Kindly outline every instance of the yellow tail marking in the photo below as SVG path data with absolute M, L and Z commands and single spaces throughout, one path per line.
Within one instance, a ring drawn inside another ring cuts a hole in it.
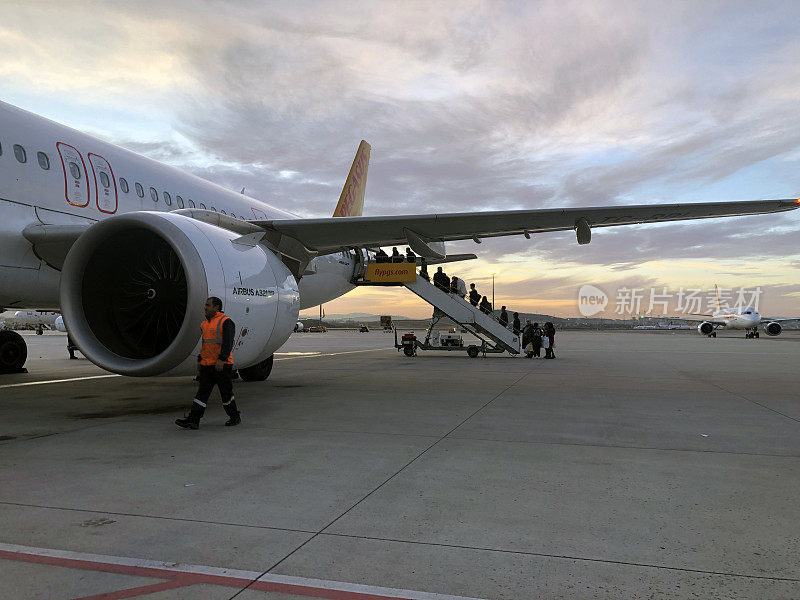
M 337 217 L 360 216 L 362 215 L 371 146 L 363 139 L 360 144 L 342 191 L 336 208 L 332 216 Z

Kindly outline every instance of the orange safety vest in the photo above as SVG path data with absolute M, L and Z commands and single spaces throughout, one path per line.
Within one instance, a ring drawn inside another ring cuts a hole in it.
M 229 319 L 223 312 L 217 312 L 217 314 L 209 320 L 205 318 L 201 324 L 202 338 L 202 345 L 200 355 L 201 359 L 200 364 L 206 366 L 212 366 L 216 364 L 222 348 L 222 326 L 225 321 Z M 232 349 L 225 363 L 233 365 L 232 353 Z

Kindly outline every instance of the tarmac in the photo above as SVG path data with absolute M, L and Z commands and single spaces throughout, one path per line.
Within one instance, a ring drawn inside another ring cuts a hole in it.
M 68 360 L 64 334 L 24 335 L 29 344 L 28 374 L 0 376 L 0 597 L 18 599 L 106 598 L 277 599 L 297 598 L 442 600 L 455 597 L 494 599 L 567 598 L 800 598 L 800 373 L 800 333 L 747 341 L 741 331 L 710 339 L 692 332 L 562 332 L 557 336 L 556 360 L 427 352 L 411 359 L 394 350 L 391 333 L 295 333 L 278 355 L 268 381 L 233 385 L 244 423 L 229 428 L 215 391 L 199 431 L 180 430 L 172 422 L 188 408 L 196 387 L 191 378 L 135 379 L 109 375 L 85 360 Z

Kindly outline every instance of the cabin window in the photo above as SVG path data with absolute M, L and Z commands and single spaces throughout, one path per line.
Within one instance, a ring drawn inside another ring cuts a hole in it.
M 70 162 L 69 165 L 70 172 L 72 176 L 75 180 L 80 180 L 82 175 L 81 170 L 75 162 Z
M 176 196 L 176 201 L 179 208 L 182 209 L 184 208 L 184 202 L 183 198 L 179 195 Z
M 108 176 L 105 172 L 101 171 L 100 172 L 100 177 L 101 183 L 104 188 L 109 188 L 110 186 L 110 181 Z
M 27 159 L 26 152 L 23 146 L 20 145 L 16 143 L 13 147 L 15 156 L 19 163 L 26 163 Z
M 188 202 L 188 206 L 191 208 L 195 208 L 195 204 L 193 200 L 190 199 L 186 202 Z
M 138 182 L 136 182 L 135 185 L 136 192 L 137 194 L 140 198 L 144 198 L 144 190 L 142 185 Z
M 215 212 L 217 212 L 217 209 L 213 206 L 211 206 L 210 209 L 211 210 Z
M 40 167 L 44 170 L 50 170 L 50 163 L 48 155 L 46 153 L 39 151 L 37 154 L 37 159 Z
M 125 178 L 120 178 L 120 186 L 122 190 L 125 194 L 129 192 L 129 187 L 127 182 Z
M 205 210 L 206 208 L 205 204 L 201 202 L 199 206 L 200 208 Z
M 226 215 L 227 215 L 226 211 L 223 209 L 220 210 L 221 214 Z
M 163 197 L 166 204 L 166 205 L 171 206 L 172 204 L 172 199 L 170 194 L 166 191 L 163 192 Z
M 150 187 L 150 195 L 153 201 L 154 202 L 158 202 L 158 194 L 154 187 Z

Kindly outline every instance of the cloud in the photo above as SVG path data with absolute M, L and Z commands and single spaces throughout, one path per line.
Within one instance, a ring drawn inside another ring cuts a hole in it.
M 563 2 L 499 3 L 486 1 L 377 3 L 354 0 L 274 4 L 245 1 L 94 3 L 54 7 L 29 3 L 7 6 L 0 27 L 0 81 L 12 94 L 56 107 L 70 103 L 75 125 L 108 132 L 113 141 L 226 186 L 305 216 L 331 215 L 360 138 L 373 146 L 365 210 L 369 215 L 798 196 L 800 187 L 800 43 L 792 26 L 800 20 L 800 6 L 794 3 L 705 3 L 686 8 L 676 3 Z M 571 302 L 572 289 L 599 272 L 611 282 L 634 275 L 645 283 L 682 276 L 675 265 L 683 260 L 706 273 L 736 278 L 742 264 L 751 278 L 785 285 L 800 263 L 796 241 L 800 228 L 796 213 L 693 223 L 595 230 L 592 245 L 580 248 L 569 233 L 454 245 L 454 249 L 479 252 L 478 267 L 504 263 L 512 271 L 540 271 L 533 277 L 518 276 L 513 293 L 550 302 Z M 560 268 L 571 273 L 565 280 L 540 273 Z

